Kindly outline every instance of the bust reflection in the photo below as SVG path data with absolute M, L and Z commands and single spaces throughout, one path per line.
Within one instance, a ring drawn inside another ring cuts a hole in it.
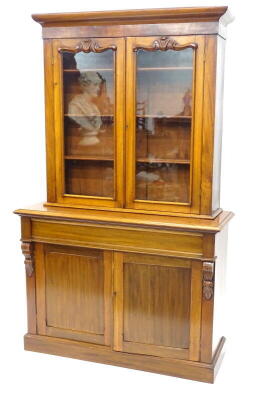
M 80 74 L 79 80 L 82 91 L 82 93 L 77 95 L 73 98 L 69 104 L 68 113 L 70 114 L 70 118 L 76 122 L 80 127 L 83 137 L 79 144 L 88 146 L 97 144 L 99 143 L 98 134 L 101 128 L 102 122 L 99 109 L 93 101 L 97 96 L 98 98 L 100 92 L 102 81 L 103 81 L 99 73 L 91 71 L 86 72 Z

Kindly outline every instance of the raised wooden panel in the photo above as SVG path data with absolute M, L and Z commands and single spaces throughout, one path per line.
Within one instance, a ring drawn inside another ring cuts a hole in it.
M 41 259 L 37 257 L 38 285 L 41 289 L 37 300 L 42 306 L 42 301 L 45 301 L 44 309 L 39 316 L 39 333 L 54 336 L 84 341 L 101 344 L 109 344 L 110 337 L 109 333 L 111 321 L 110 311 L 111 293 L 111 264 L 106 260 L 111 256 L 111 252 L 104 252 L 99 250 L 79 249 L 72 247 L 61 246 L 43 245 L 38 244 L 40 251 L 40 255 Z
M 199 360 L 199 347 L 201 312 L 200 304 L 201 300 L 201 263 L 165 257 L 122 253 L 114 253 L 114 281 L 115 303 L 114 349 L 118 351 L 184 359 Z
M 146 344 L 155 344 L 159 346 L 185 348 L 189 348 L 190 295 L 191 289 L 191 270 L 184 268 L 175 268 L 156 265 L 152 265 L 125 263 L 124 266 L 124 341 L 141 343 Z
M 103 266 L 101 254 L 89 254 L 85 255 L 61 253 L 60 250 L 47 253 L 46 258 L 46 301 L 47 323 L 48 326 L 70 329 L 78 331 L 85 331 L 102 335 L 104 331 L 104 309 L 103 305 L 104 301 L 103 297 L 104 285 Z

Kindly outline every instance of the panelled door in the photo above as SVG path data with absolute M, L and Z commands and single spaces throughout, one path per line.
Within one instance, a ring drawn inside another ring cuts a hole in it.
M 201 311 L 201 295 L 202 289 L 201 262 L 162 256 L 115 252 L 114 257 L 114 350 L 126 352 L 192 360 L 199 361 Z
M 54 115 L 55 123 L 56 192 L 57 201 L 66 204 L 108 207 L 123 207 L 123 146 L 124 124 L 124 100 L 125 72 L 124 68 L 125 52 L 125 40 L 121 38 L 91 38 L 89 39 L 65 39 L 53 41 L 54 81 L 54 97 L 55 111 Z
M 39 335 L 44 335 L 77 340 L 86 342 L 106 345 L 110 345 L 111 341 L 112 301 L 112 251 L 107 251 L 66 246 L 42 244 L 36 242 L 35 249 L 36 283 L 37 301 L 37 327 Z
M 126 161 L 126 206 L 133 209 L 199 213 L 200 191 L 200 160 L 202 129 L 202 115 L 204 60 L 204 38 L 199 36 L 178 36 L 176 37 L 137 37 L 127 38 L 126 61 L 126 122 L 127 126 L 126 135 L 127 154 Z

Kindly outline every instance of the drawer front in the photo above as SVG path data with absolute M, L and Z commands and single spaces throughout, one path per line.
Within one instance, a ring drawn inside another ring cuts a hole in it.
M 32 219 L 32 240 L 39 242 L 83 246 L 94 248 L 141 252 L 146 252 L 151 254 L 172 255 L 194 258 L 202 257 L 203 251 L 203 235 L 198 233 L 183 232 L 177 231 L 164 231 L 152 229 L 151 230 L 132 227 L 111 226 L 68 222 L 48 221 L 36 219 Z

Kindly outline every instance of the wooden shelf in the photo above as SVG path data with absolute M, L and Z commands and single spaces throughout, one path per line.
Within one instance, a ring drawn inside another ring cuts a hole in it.
M 64 159 L 69 160 L 76 160 L 93 161 L 113 161 L 115 160 L 111 157 L 113 156 L 105 156 L 87 155 L 66 155 L 65 154 Z
M 174 66 L 170 67 L 141 67 L 137 68 L 137 71 L 153 71 L 170 70 L 191 70 L 194 68 L 192 67 L 175 67 L 177 66 L 173 67 Z
M 163 118 L 174 120 L 188 120 L 188 121 L 192 119 L 192 116 L 184 116 L 178 115 L 180 116 L 167 115 L 169 116 L 163 115 L 149 114 L 146 114 L 142 115 L 136 115 L 136 118 L 148 118 L 165 119 Z
M 191 70 L 194 68 L 192 67 L 140 67 L 136 69 L 139 71 L 146 71 L 173 70 Z M 96 71 L 94 72 L 101 71 L 113 71 L 113 68 L 87 68 L 85 69 L 65 69 L 62 71 L 69 73 L 67 72 L 73 73 L 77 73 L 89 71 Z
M 82 118 L 93 117 L 97 115 L 91 115 L 75 114 L 64 114 L 64 117 L 84 117 Z M 98 117 L 108 117 L 112 118 L 115 116 L 113 115 L 106 115 L 100 114 L 102 115 L 98 115 Z
M 137 158 L 137 162 L 152 163 L 161 163 L 178 164 L 190 164 L 190 160 L 174 159 L 159 159 L 145 158 L 141 157 L 143 158 Z
M 191 70 L 194 68 L 192 67 L 187 67 L 189 66 L 183 67 L 176 67 L 171 66 L 173 67 L 141 67 L 137 68 L 137 71 L 153 71 L 172 70 Z M 69 73 L 80 73 L 89 71 L 93 71 L 97 72 L 102 71 L 113 71 L 113 68 L 87 68 L 85 69 L 65 69 L 62 71 Z
M 85 69 L 65 69 L 62 71 L 69 73 L 79 73 L 91 71 L 99 72 L 100 71 L 113 71 L 113 69 L 111 68 L 87 68 Z
M 137 159 L 138 164 L 139 163 L 159 163 L 180 164 L 190 164 L 190 160 L 176 159 L 154 159 L 146 157 L 141 157 Z M 66 155 L 65 154 L 64 159 L 69 160 L 85 160 L 90 161 L 88 160 L 99 161 L 114 161 L 114 159 L 110 156 L 82 155 Z

